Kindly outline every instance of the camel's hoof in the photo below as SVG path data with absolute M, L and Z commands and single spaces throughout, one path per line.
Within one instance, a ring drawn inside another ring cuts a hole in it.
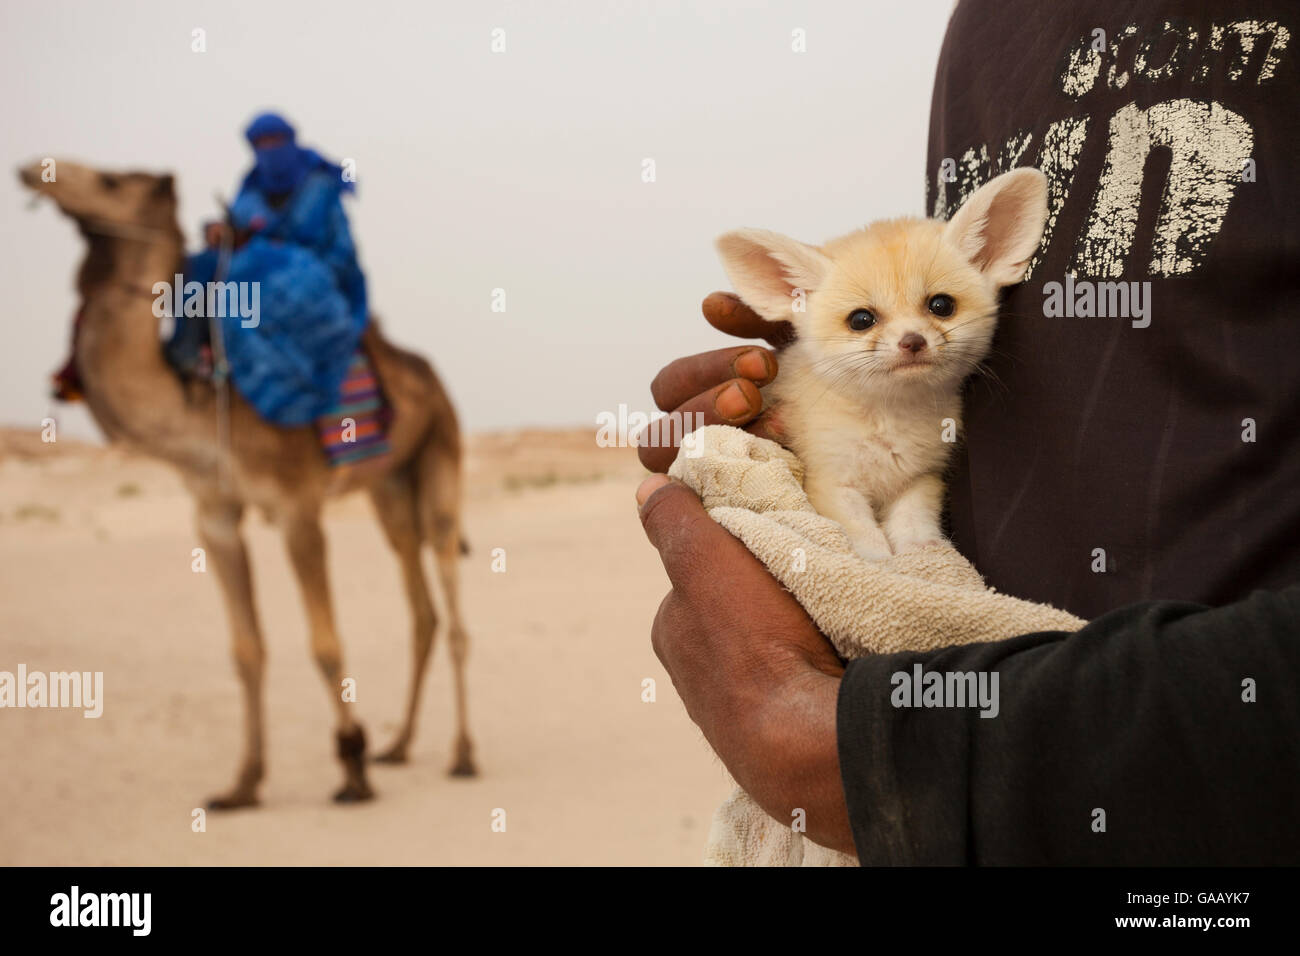
M 337 734 L 338 756 L 343 764 L 345 773 L 345 785 L 332 797 L 336 803 L 356 803 L 372 799 L 374 794 L 366 780 L 365 769 L 366 756 L 365 751 L 365 735 L 359 724 Z
M 374 793 L 368 784 L 349 782 L 333 795 L 334 802 L 342 804 L 348 804 L 368 801 L 374 798 Z
M 403 744 L 402 745 L 394 744 L 394 745 L 373 757 L 372 761 L 376 763 L 395 765 L 407 764 L 408 760 L 408 755 L 407 746 Z
M 448 771 L 448 776 L 455 777 L 469 778 L 478 776 L 478 770 L 472 758 L 464 757 L 455 762 Z
M 231 793 L 212 797 L 208 802 L 208 808 L 212 810 L 228 810 L 254 806 L 258 806 L 258 800 L 255 794 L 237 791 L 232 791 Z
M 448 771 L 448 776 L 466 778 L 475 777 L 478 773 L 473 757 L 473 745 L 468 736 L 462 735 L 457 740 L 455 746 L 455 759 Z

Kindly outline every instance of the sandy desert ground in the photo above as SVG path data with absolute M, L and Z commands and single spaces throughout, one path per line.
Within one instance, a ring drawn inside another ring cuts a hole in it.
M 0 709 L 0 864 L 697 864 L 712 810 L 728 790 L 723 771 L 686 715 L 648 644 L 648 628 L 667 581 L 636 520 L 632 493 L 641 470 L 630 449 L 597 449 L 592 430 L 476 435 L 468 463 L 467 531 L 474 551 L 463 563 L 464 603 L 471 633 L 470 710 L 482 774 L 473 781 L 447 778 L 452 708 L 446 642 L 438 641 L 410 765 L 372 768 L 375 802 L 339 807 L 328 800 L 339 781 L 326 692 L 309 654 L 305 624 L 278 532 L 254 514 L 246 524 L 267 645 L 268 774 L 260 808 L 206 816 L 206 832 L 192 832 L 192 811 L 231 782 L 238 757 L 240 701 L 215 581 L 191 570 L 192 526 L 188 497 L 167 467 L 118 451 L 64 441 L 44 445 L 33 432 L 0 431 L 0 670 L 103 671 L 105 706 L 97 721 L 72 710 Z M 332 504 L 326 522 L 339 623 L 372 751 L 394 731 L 408 675 L 408 618 L 396 566 L 362 495 Z M 490 570 L 493 548 L 506 548 L 507 572 Z M 657 680 L 657 702 L 641 702 L 645 677 Z M 506 810 L 506 832 L 490 828 L 496 808 Z

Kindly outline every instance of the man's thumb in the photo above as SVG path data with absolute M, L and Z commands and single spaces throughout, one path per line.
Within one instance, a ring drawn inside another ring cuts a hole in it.
M 708 515 L 697 495 L 686 485 L 661 475 L 646 478 L 636 494 L 641 503 L 639 512 L 643 527 L 651 543 L 659 552 L 666 571 L 675 588 L 680 589 L 700 582 L 701 576 L 712 577 L 711 567 L 730 553 L 727 549 L 739 547 L 744 552 L 744 547 Z

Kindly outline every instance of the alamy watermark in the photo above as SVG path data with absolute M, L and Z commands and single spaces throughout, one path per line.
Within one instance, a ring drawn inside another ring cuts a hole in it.
M 1043 290 L 1044 296 L 1043 313 L 1045 317 L 1098 318 L 1118 317 L 1131 319 L 1133 328 L 1147 328 L 1151 322 L 1151 281 L 1115 282 L 1078 279 L 1067 273 L 1064 283 L 1054 281 L 1045 283 Z
M 82 892 L 78 885 L 72 885 L 68 893 L 56 893 L 50 897 L 51 910 L 49 921 L 52 927 L 130 927 L 134 936 L 148 936 L 151 931 L 151 892 L 101 893 Z
M 898 671 L 891 675 L 891 684 L 894 688 L 890 697 L 891 704 L 896 708 L 980 708 L 980 718 L 995 718 L 999 712 L 999 672 L 957 672 L 925 671 L 919 662 L 913 665 L 912 672 Z
M 706 424 L 704 413 L 657 412 L 649 413 L 629 410 L 628 405 L 620 403 L 616 411 L 602 411 L 596 415 L 596 443 L 598 447 L 680 447 L 686 458 L 698 458 L 704 454 L 704 443 L 697 431 Z
M 153 311 L 156 318 L 175 317 L 240 318 L 242 328 L 256 328 L 260 323 L 260 283 L 256 281 L 248 282 L 185 282 L 182 274 L 174 274 L 174 282 L 159 281 L 153 284 L 151 292 L 155 295 Z
M 25 664 L 19 664 L 16 673 L 0 670 L 0 708 L 81 708 L 85 718 L 100 718 L 103 711 L 103 672 L 48 672 L 34 671 L 29 673 Z

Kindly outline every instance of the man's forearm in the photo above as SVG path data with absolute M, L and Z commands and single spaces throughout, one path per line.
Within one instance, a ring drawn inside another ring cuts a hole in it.
M 817 843 L 852 855 L 855 851 L 842 784 L 836 733 L 836 706 L 840 684 L 839 676 L 811 669 L 793 678 L 755 710 L 751 719 L 736 724 L 735 732 L 720 736 L 715 747 L 735 779 L 763 810 L 783 825 L 805 827 L 805 835 Z

